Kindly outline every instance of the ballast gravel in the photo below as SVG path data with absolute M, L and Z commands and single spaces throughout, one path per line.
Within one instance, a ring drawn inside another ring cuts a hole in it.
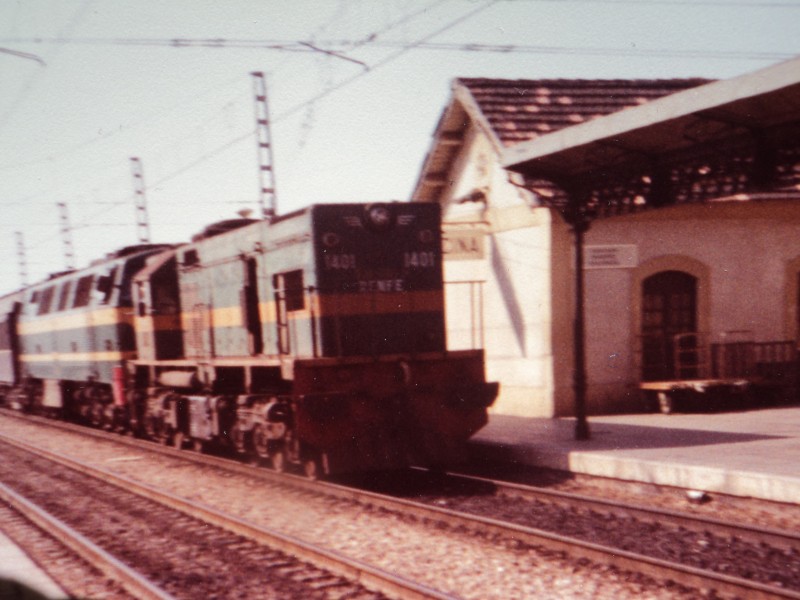
M 388 512 L 369 509 L 311 493 L 297 492 L 238 475 L 106 441 L 97 440 L 1 416 L 0 433 L 69 456 L 204 504 L 268 528 L 312 542 L 460 598 L 485 600 L 520 598 L 554 599 L 589 598 L 596 599 L 647 598 L 656 599 L 697 598 L 700 592 L 675 584 L 660 584 L 634 574 L 571 559 L 562 553 L 517 544 L 513 541 L 491 539 L 435 526 Z

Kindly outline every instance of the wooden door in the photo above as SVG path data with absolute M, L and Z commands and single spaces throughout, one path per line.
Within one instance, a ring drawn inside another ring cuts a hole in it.
M 648 277 L 642 285 L 642 379 L 647 381 L 691 378 L 697 376 L 697 366 L 692 367 L 690 362 L 682 368 L 676 362 L 676 356 L 681 353 L 685 355 L 699 345 L 695 336 L 680 337 L 676 348 L 676 336 L 680 334 L 697 333 L 697 279 L 691 275 L 678 271 L 664 271 Z

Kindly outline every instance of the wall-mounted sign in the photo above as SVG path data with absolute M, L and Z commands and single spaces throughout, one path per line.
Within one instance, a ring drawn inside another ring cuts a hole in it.
M 584 247 L 584 269 L 632 268 L 636 266 L 638 262 L 638 254 L 636 245 L 631 244 L 627 245 L 589 245 Z
M 477 229 L 451 229 L 443 232 L 442 245 L 445 260 L 475 260 L 484 258 L 485 232 Z

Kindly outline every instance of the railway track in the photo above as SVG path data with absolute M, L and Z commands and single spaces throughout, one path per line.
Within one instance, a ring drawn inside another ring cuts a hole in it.
M 738 597 L 757 598 L 800 598 L 800 534 L 795 530 L 785 530 L 727 521 L 661 508 L 653 508 L 617 501 L 450 472 L 444 479 L 449 490 L 446 494 L 422 493 L 415 500 L 456 511 L 481 515 L 492 514 L 505 523 L 515 523 L 525 530 L 533 522 L 551 532 L 557 541 L 562 537 L 584 542 L 587 552 L 586 557 L 599 562 L 646 573 L 660 579 L 673 579 L 705 589 L 709 588 Z M 484 494 L 453 491 L 460 488 L 491 490 L 491 498 L 487 501 Z M 593 540 L 601 540 L 602 548 L 593 548 Z M 436 480 L 443 480 L 442 474 L 435 474 Z M 591 520 L 592 527 L 585 527 L 586 520 Z M 611 557 L 610 563 L 603 556 L 607 554 Z
M 90 566 L 119 584 L 133 598 L 152 600 L 173 600 L 175 598 L 140 574 L 115 558 L 78 531 L 52 515 L 35 503 L 4 484 L 0 484 L 0 501 L 4 506 L 4 524 L 17 520 L 15 524 L 19 528 L 21 519 L 45 532 L 59 544 L 78 556 Z
M 43 528 L 57 532 L 58 538 L 106 573 L 118 580 L 134 597 L 161 600 L 176 598 L 276 597 L 379 599 L 389 597 L 429 599 L 444 599 L 453 597 L 291 537 L 250 524 L 242 520 L 81 462 L 3 437 L 6 468 L 0 467 L 0 478 L 15 480 L 14 486 L 25 490 L 20 494 L 3 485 L 2 496 L 18 510 L 23 510 Z M 20 472 L 34 473 L 35 477 L 20 476 Z M 34 503 L 46 505 L 48 511 L 36 507 Z
M 527 502 L 537 502 L 566 505 L 572 510 L 612 515 L 624 519 L 634 519 L 646 523 L 653 523 L 690 531 L 706 533 L 723 538 L 738 539 L 754 544 L 765 545 L 800 553 L 800 534 L 794 531 L 734 522 L 663 508 L 654 508 L 617 500 L 612 500 L 574 493 L 566 492 L 456 472 L 446 474 L 453 482 L 449 485 L 474 486 L 491 486 L 496 493 L 512 500 L 517 499 Z
M 672 560 L 666 560 L 611 544 L 583 539 L 576 535 L 566 535 L 515 522 L 513 517 L 494 518 L 485 516 L 487 508 L 478 510 L 484 514 L 469 514 L 470 498 L 463 499 L 451 492 L 442 497 L 432 494 L 422 495 L 423 502 L 406 500 L 332 484 L 306 481 L 301 478 L 289 477 L 222 459 L 188 453 L 177 453 L 186 460 L 196 461 L 249 477 L 273 481 L 280 480 L 281 484 L 396 513 L 459 530 L 466 530 L 493 540 L 510 540 L 514 543 L 546 548 L 566 554 L 573 560 L 589 559 L 595 563 L 646 575 L 660 581 L 673 581 L 702 590 L 714 590 L 723 595 L 752 598 L 800 598 L 800 586 L 794 588 L 791 582 L 780 585 L 727 574 Z M 702 531 L 705 536 L 724 536 L 724 540 L 735 541 L 745 538 L 758 549 L 764 558 L 773 552 L 772 544 L 783 554 L 778 559 L 785 566 L 798 563 L 798 538 L 789 535 L 695 518 L 663 511 L 599 501 L 568 494 L 536 491 L 528 487 L 483 479 L 472 479 L 470 483 L 492 490 L 492 496 L 505 497 L 516 505 L 534 502 L 571 505 L 572 514 L 583 512 L 592 520 L 609 519 L 612 527 L 621 521 L 650 524 L 644 526 L 638 525 L 639 537 L 647 535 L 650 527 L 655 526 L 673 530 L 678 538 L 685 536 L 687 531 Z M 168 455 L 176 455 L 176 450 L 146 445 Z M 499 514 L 505 511 L 496 502 L 489 510 Z M 119 442 L 120 437 L 110 436 L 111 440 Z M 133 439 L 124 443 L 141 444 Z M 92 435 L 106 435 L 93 430 Z M 597 537 L 597 532 L 593 530 L 590 537 Z M 559 528 L 564 529 L 562 517 Z
M 4 535 L 19 546 L 35 564 L 46 567 L 47 573 L 54 585 L 43 583 L 43 588 L 32 590 L 28 584 L 38 585 L 32 575 L 12 571 L 7 564 L 0 568 L 4 576 L 0 583 L 0 598 L 29 598 L 33 592 L 48 598 L 102 598 L 106 600 L 133 600 L 142 594 L 135 595 L 125 589 L 118 580 L 107 574 L 94 560 L 96 555 L 92 553 L 90 559 L 86 559 L 68 543 L 58 537 L 58 532 L 66 525 L 49 523 L 52 517 L 39 518 L 40 509 L 36 507 L 32 516 L 26 499 L 14 497 L 8 486 L 1 486 L 0 491 L 0 521 Z

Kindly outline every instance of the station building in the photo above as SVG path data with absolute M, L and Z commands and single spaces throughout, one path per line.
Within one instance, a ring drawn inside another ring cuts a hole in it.
M 645 410 L 642 388 L 650 381 L 689 380 L 693 383 L 754 378 L 758 375 L 786 375 L 788 364 L 795 364 L 800 318 L 800 59 L 729 80 L 528 80 L 458 79 L 438 124 L 414 192 L 415 201 L 441 203 L 444 213 L 449 342 L 453 348 L 484 345 L 489 379 L 501 381 L 501 393 L 493 409 L 498 414 L 553 417 L 574 414 L 577 347 L 585 357 L 585 403 L 590 414 Z M 576 298 L 583 298 L 584 333 L 576 337 Z M 581 278 L 576 271 L 576 229 L 580 229 Z

